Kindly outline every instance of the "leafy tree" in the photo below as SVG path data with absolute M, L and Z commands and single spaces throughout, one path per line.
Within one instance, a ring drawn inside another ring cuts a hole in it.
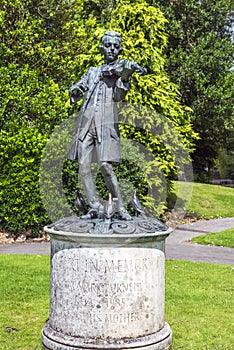
M 47 18 L 42 17 L 38 11 L 38 4 L 34 1 L 2 1 L 0 5 L 0 20 L 1 24 L 0 37 L 0 71 L 1 83 L 0 92 L 1 96 L 0 115 L 0 170 L 0 193 L 1 215 L 0 222 L 1 228 L 14 232 L 29 230 L 34 234 L 40 230 L 48 219 L 40 199 L 39 178 L 39 169 L 42 151 L 50 134 L 54 127 L 67 117 L 68 111 L 66 104 L 68 97 L 61 81 L 52 74 L 52 67 L 58 67 L 59 59 L 59 52 L 55 49 L 60 39 L 48 37 Z M 60 63 L 61 72 L 64 64 Z
M 234 152 L 232 151 L 228 151 L 225 149 L 221 149 L 218 155 L 216 166 L 219 172 L 220 177 L 224 179 L 233 179 L 234 181 Z
M 196 143 L 196 147 L 193 157 L 195 170 L 199 175 L 205 168 L 212 169 L 220 147 L 226 147 L 234 123 L 233 110 L 233 74 L 230 70 L 233 63 L 233 45 L 231 41 L 233 17 L 233 4 L 231 0 L 215 0 L 211 2 L 206 0 L 199 1 L 195 0 L 179 0 L 175 1 L 167 0 L 154 0 L 148 2 L 161 8 L 168 20 L 167 29 L 169 36 L 167 51 L 167 62 L 166 69 L 172 80 L 179 85 L 182 103 L 193 109 L 193 123 L 195 131 L 199 133 L 200 138 Z

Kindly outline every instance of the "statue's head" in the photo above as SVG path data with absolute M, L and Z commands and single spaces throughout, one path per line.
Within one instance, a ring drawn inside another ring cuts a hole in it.
M 118 58 L 118 56 L 122 51 L 123 50 L 121 45 L 122 41 L 120 34 L 114 31 L 107 31 L 104 35 L 101 41 L 100 51 L 104 54 L 104 58 L 106 63 L 110 63 L 114 61 Z

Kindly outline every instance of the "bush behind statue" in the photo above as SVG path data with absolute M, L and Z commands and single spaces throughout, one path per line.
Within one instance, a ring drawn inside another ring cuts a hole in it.
M 138 3 L 124 2 L 120 1 L 116 7 L 106 9 L 105 13 L 101 11 L 94 11 L 90 14 L 83 2 L 72 2 L 58 1 L 55 6 L 53 1 L 40 1 L 38 7 L 33 6 L 33 0 L 17 2 L 9 2 L 1 8 L 2 30 L 5 34 L 4 39 L 1 44 L 4 49 L 0 58 L 1 65 L 0 72 L 1 81 L 0 132 L 0 194 L 1 214 L 0 229 L 18 233 L 29 229 L 33 234 L 37 234 L 49 219 L 41 199 L 39 188 L 39 172 L 42 152 L 55 126 L 61 124 L 72 112 L 68 102 L 67 91 L 71 84 L 77 81 L 90 66 L 100 65 L 102 57 L 98 49 L 102 35 L 107 30 L 105 14 L 108 18 L 108 27 L 118 31 L 123 37 L 125 58 L 136 61 L 149 69 L 150 74 L 144 77 L 133 77 L 131 91 L 127 100 L 132 104 L 147 106 L 169 120 L 180 135 L 187 150 L 192 150 L 196 136 L 191 126 L 189 109 L 181 105 L 177 86 L 170 81 L 164 70 L 164 50 L 168 41 L 164 29 L 165 19 L 161 11 L 144 1 Z M 166 147 L 155 138 L 150 137 L 147 132 L 142 133 L 132 127 L 133 122 L 130 127 L 121 129 L 122 135 L 127 139 L 131 138 L 146 146 L 155 157 L 154 170 L 159 164 L 168 182 L 174 175 L 177 170 L 174 158 Z M 76 177 L 75 165 L 66 163 L 63 168 L 64 174 L 64 191 L 69 203 L 73 203 L 75 184 L 72 175 L 68 175 L 69 171 Z M 119 174 L 133 181 L 141 181 L 137 165 L 128 162 L 119 168 Z M 150 131 L 157 121 L 154 114 L 148 114 L 146 118 L 142 115 L 141 127 Z M 140 196 L 143 201 L 147 201 L 144 184 L 140 190 Z M 148 173 L 152 172 L 149 164 L 146 169 Z

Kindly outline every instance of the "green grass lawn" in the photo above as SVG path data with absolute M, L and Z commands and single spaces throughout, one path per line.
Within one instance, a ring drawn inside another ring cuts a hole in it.
M 234 322 L 234 271 L 232 266 L 205 264 L 207 263 L 195 263 L 179 261 L 168 261 L 166 272 L 166 319 L 169 323 L 173 331 L 173 350 L 232 350 L 234 342 L 234 334 L 233 330 Z
M 220 232 L 218 233 L 214 233 L 214 232 L 196 237 L 195 236 L 192 240 L 192 242 L 205 245 L 209 245 L 227 247 L 234 248 L 234 228 L 230 229 L 228 229 Z
M 230 188 L 222 186 L 205 184 L 197 183 L 175 182 L 175 190 L 178 196 L 178 201 L 177 201 L 179 209 L 187 209 L 188 213 L 192 214 L 195 213 L 198 219 L 209 219 L 230 217 L 234 217 L 234 188 Z M 201 244 L 221 246 L 234 248 L 234 228 L 218 233 L 212 233 L 196 237 L 192 239 L 193 242 Z M 191 197 L 187 194 L 191 192 Z
M 34 350 L 41 349 L 40 333 L 44 323 L 48 317 L 49 313 L 49 282 L 50 278 L 49 271 L 49 256 L 5 255 L 0 255 L 0 335 L 0 350 L 30 349 Z
M 232 350 L 234 341 L 233 332 L 233 309 L 234 305 L 233 290 L 233 282 L 234 272 L 231 266 L 176 261 L 166 261 L 166 308 L 165 319 L 170 325 L 173 331 L 173 350 Z M 41 349 L 41 330 L 49 315 L 49 256 L 4 255 L 0 255 L 0 350 L 7 350 L 34 350 Z
M 175 182 L 175 189 L 178 194 L 178 187 L 180 188 L 180 192 L 179 197 L 181 201 L 180 208 L 183 208 L 184 199 L 187 199 L 187 193 L 192 190 L 192 194 L 191 199 L 186 202 L 188 202 L 186 208 L 190 213 L 195 213 L 199 218 L 206 219 L 232 217 L 234 216 L 234 188 L 230 188 L 222 186 L 205 184 L 199 183 L 191 183 Z

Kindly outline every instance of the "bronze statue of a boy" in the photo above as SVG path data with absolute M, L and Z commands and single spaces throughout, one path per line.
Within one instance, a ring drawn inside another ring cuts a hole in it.
M 119 60 L 118 57 L 122 50 L 122 40 L 120 34 L 114 31 L 107 31 L 102 38 L 100 49 L 104 56 L 104 64 L 99 67 L 91 67 L 81 80 L 72 86 L 69 91 L 70 99 L 71 103 L 75 103 L 81 99 L 84 94 L 84 100 L 77 121 L 76 129 L 69 152 L 68 158 L 73 160 L 78 158 L 80 176 L 93 215 L 94 212 L 97 218 L 100 212 L 103 212 L 103 206 L 97 194 L 91 171 L 91 164 L 94 153 L 97 160 L 104 178 L 107 187 L 113 198 L 116 198 L 116 209 L 119 219 L 126 220 L 132 219 L 124 206 L 117 178 L 112 167 L 112 162 L 121 162 L 120 143 L 118 125 L 118 117 L 117 102 L 123 100 L 130 89 L 130 78 L 133 73 L 146 74 L 146 69 L 139 66 L 135 61 Z M 90 218 L 89 212 L 85 217 Z

